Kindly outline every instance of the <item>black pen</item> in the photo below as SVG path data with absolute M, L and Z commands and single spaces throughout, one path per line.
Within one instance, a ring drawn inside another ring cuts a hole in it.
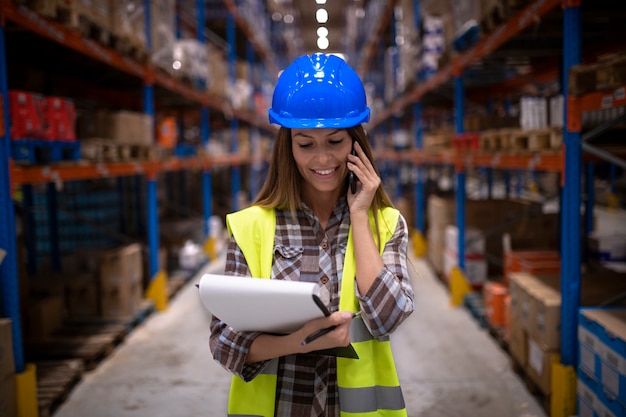
M 334 325 L 327 328 L 325 328 L 307 337 L 301 344 L 303 346 L 312 342 L 322 336 L 325 335 L 338 327 Z M 361 311 L 357 311 L 352 314 L 352 319 L 361 314 Z

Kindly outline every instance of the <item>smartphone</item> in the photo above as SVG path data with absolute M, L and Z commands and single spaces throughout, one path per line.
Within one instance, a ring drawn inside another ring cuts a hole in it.
M 354 194 L 356 193 L 356 182 L 357 178 L 353 171 L 350 171 L 348 177 L 349 185 L 351 193 Z M 353 145 L 352 147 L 351 154 L 356 156 L 357 155 Z

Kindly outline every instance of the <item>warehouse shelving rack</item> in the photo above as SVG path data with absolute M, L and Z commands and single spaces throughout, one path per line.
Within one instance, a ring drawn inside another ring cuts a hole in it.
M 453 151 L 437 152 L 422 150 L 421 99 L 452 79 L 454 85 L 455 128 L 458 135 L 463 133 L 464 90 L 463 85 L 463 71 L 476 60 L 487 56 L 528 27 L 534 20 L 554 11 L 558 6 L 563 8 L 563 57 L 562 68 L 549 68 L 536 76 L 543 80 L 555 80 L 562 74 L 561 83 L 565 96 L 567 92 L 569 68 L 581 62 L 581 0 L 535 0 L 468 50 L 453 58 L 451 62 L 425 81 L 420 82 L 412 89 L 399 96 L 383 111 L 378 113 L 369 124 L 375 128 L 413 103 L 416 127 L 415 150 L 398 155 L 388 152 L 377 155 L 384 159 L 399 159 L 412 161 L 418 170 L 416 189 L 416 223 L 419 233 L 424 233 L 424 219 L 419 217 L 425 206 L 423 195 L 423 178 L 419 171 L 424 164 L 451 165 L 455 167 L 457 184 L 456 195 L 456 206 L 458 233 L 459 268 L 464 269 L 464 228 L 465 174 L 468 168 L 475 167 L 490 169 L 535 171 L 539 170 L 560 173 L 562 192 L 560 208 L 561 226 L 561 248 L 561 358 L 560 366 L 553 368 L 553 378 L 557 380 L 553 387 L 553 403 L 558 409 L 556 415 L 567 415 L 575 413 L 577 346 L 577 329 L 581 273 L 581 234 L 580 223 L 582 150 L 586 151 L 602 159 L 607 160 L 624 167 L 625 161 L 608 152 L 593 148 L 590 144 L 585 143 L 581 135 L 581 118 L 584 111 L 626 106 L 625 87 L 611 92 L 598 92 L 579 97 L 566 97 L 564 110 L 563 149 L 557 153 L 537 153 L 530 155 L 510 155 L 499 153 L 463 151 L 463 153 Z M 514 88 L 520 81 L 512 80 L 498 87 L 507 89 Z M 587 217 L 592 214 L 591 199 L 587 196 Z M 612 123 L 622 122 L 625 117 L 621 116 Z

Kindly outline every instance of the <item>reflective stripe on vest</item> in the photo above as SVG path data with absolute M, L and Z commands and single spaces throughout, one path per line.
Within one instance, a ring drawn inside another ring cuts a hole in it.
M 364 417 L 380 415 L 379 411 L 390 417 L 407 417 L 405 406 L 390 346 L 389 337 L 375 338 L 370 334 L 362 319 L 358 318 L 353 320 L 350 328 L 351 342 L 359 356 L 359 360 L 337 357 L 337 378 L 339 390 L 341 417 L 357 416 Z M 226 216 L 226 223 L 230 234 L 235 240 L 243 253 L 252 276 L 262 278 L 270 278 L 273 259 L 274 238 L 276 223 L 274 210 L 253 206 Z M 274 416 L 276 386 L 277 384 L 276 369 L 272 375 L 270 368 L 266 368 L 250 382 L 245 382 L 237 376 L 232 377 L 227 415 L 241 417 L 247 416 L 264 417 Z M 352 240 L 352 228 L 350 228 L 344 262 L 340 293 L 340 311 L 357 311 L 359 306 L 355 294 L 355 278 L 356 265 Z M 392 236 L 396 228 L 399 214 L 396 209 L 389 207 L 379 211 L 378 220 L 381 237 L 383 243 L 380 247 L 382 253 L 385 244 Z M 369 221 L 375 240 L 378 241 L 375 229 L 374 215 L 370 212 Z

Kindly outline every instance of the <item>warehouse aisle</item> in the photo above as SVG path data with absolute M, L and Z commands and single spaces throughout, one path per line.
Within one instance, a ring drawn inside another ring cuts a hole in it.
M 134 331 L 118 349 L 95 370 L 87 374 L 56 413 L 54 417 L 72 417 L 88 415 L 92 417 L 158 417 L 225 416 L 229 375 L 211 360 L 208 345 L 208 317 L 200 306 L 193 280 L 172 299 L 168 312 L 154 314 L 141 326 Z M 416 301 L 416 311 L 391 339 L 410 417 L 434 416 L 443 417 L 479 416 L 484 417 L 542 417 L 546 415 L 515 374 L 511 370 L 508 357 L 485 331 L 481 329 L 464 308 L 451 308 L 448 303 L 448 292 L 423 260 L 414 260 L 416 274 L 413 279 Z M 223 268 L 223 260 L 208 265 L 204 271 L 218 272 Z

